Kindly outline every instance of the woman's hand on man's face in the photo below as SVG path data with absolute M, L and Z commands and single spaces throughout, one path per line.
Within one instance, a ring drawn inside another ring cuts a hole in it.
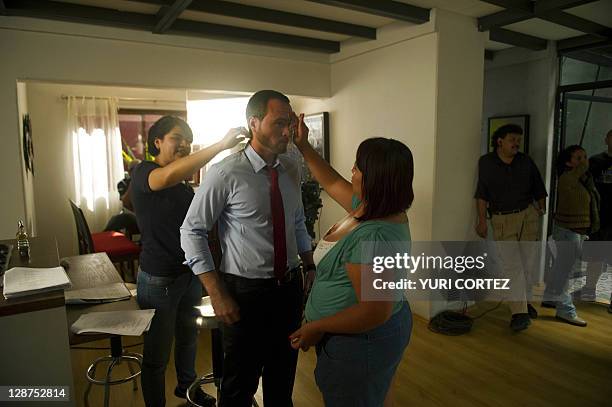
M 293 112 L 291 113 L 292 117 L 291 125 L 291 131 L 293 135 L 293 141 L 296 146 L 300 149 L 308 144 L 308 138 L 309 130 L 304 121 L 304 115 L 303 113 L 298 116 Z

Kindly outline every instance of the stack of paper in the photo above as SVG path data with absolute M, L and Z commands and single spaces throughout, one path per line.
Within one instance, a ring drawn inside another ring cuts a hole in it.
M 155 311 L 154 309 L 148 309 L 146 310 L 118 311 L 102 312 L 95 312 L 81 315 L 77 321 L 71 326 L 71 331 L 76 334 L 88 334 L 105 333 L 126 336 L 140 336 L 144 332 L 148 330 Z
M 4 295 L 6 299 L 40 293 L 70 287 L 71 283 L 65 271 L 62 267 L 46 268 L 37 268 L 13 267 L 5 272 L 4 277 Z
M 131 297 L 131 293 L 125 285 L 124 283 L 119 282 L 90 288 L 66 290 L 64 294 L 66 304 L 81 304 L 102 303 L 118 301 L 128 299 Z

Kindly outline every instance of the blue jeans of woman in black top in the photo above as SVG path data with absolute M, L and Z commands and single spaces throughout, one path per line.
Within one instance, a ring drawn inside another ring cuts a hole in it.
M 195 307 L 200 304 L 202 296 L 202 286 L 198 278 L 190 272 L 184 272 L 175 277 L 161 276 L 154 276 L 140 270 L 137 279 L 137 300 L 142 309 L 155 309 L 155 314 L 149 330 L 145 335 L 141 379 L 143 395 L 146 406 L 150 407 L 165 406 L 165 370 L 170 357 L 172 341 L 175 340 L 174 356 L 179 388 L 185 391 L 196 378 L 195 365 L 198 332 L 196 322 L 198 311 Z

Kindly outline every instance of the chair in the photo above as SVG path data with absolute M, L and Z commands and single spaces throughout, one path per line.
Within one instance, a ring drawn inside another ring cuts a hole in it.
M 122 233 L 114 231 L 108 231 L 96 233 L 91 233 L 83 213 L 81 209 L 73 202 L 69 200 L 75 220 L 77 230 L 79 250 L 79 254 L 85 254 L 101 252 L 106 252 L 112 262 L 120 264 L 120 272 L 123 279 L 126 279 L 122 267 L 124 262 L 128 263 L 133 276 L 136 276 L 134 261 L 138 260 L 141 248 Z

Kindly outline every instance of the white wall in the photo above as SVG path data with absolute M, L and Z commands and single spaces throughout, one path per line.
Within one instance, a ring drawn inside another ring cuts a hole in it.
M 16 220 L 25 218 L 26 213 L 23 175 L 20 169 L 19 124 L 16 80 L 28 81 L 35 80 L 41 81 L 158 88 L 242 91 L 253 91 L 263 88 L 272 88 L 291 94 L 319 97 L 330 96 L 330 69 L 329 64 L 307 53 L 236 44 L 177 37 L 167 38 L 152 34 L 133 31 L 36 20 L 16 17 L 3 17 L 0 23 L 0 54 L 7 56 L 0 65 L 0 118 L 4 130 L 2 134 L 3 148 L 0 154 L 0 172 L 3 176 L 0 182 L 0 190 L 5 191 L 10 198 L 3 198 L 0 214 L 0 238 L 13 238 L 15 231 Z M 33 133 L 45 131 L 33 121 Z M 47 182 L 54 183 L 54 174 L 48 174 Z M 44 199 L 53 199 L 52 194 Z
M 478 31 L 475 19 L 441 10 L 436 10 L 436 30 L 438 34 L 438 46 L 435 143 L 433 209 L 432 222 L 432 241 L 469 241 L 478 239 L 474 230 L 474 224 L 476 216 L 473 196 L 477 177 L 477 165 L 480 154 L 480 124 L 482 112 L 485 35 Z M 429 318 L 446 309 L 463 307 L 463 303 L 450 303 L 434 290 L 430 297 L 432 301 L 426 304 Z
M 473 197 L 477 174 L 477 164 L 480 154 L 480 123 L 482 112 L 485 35 L 478 31 L 475 19 L 441 10 L 436 10 L 436 26 L 438 38 L 435 151 L 435 178 L 434 182 L 432 240 L 444 241 L 453 240 L 460 241 L 477 239 L 474 229 L 475 209 Z
M 11 239 L 15 237 L 17 221 L 24 220 L 26 224 L 32 221 L 26 217 L 26 197 L 25 178 L 20 137 L 21 121 L 17 101 L 17 88 L 15 78 L 10 78 L 0 75 L 0 113 L 4 126 L 4 130 L 0 136 L 3 147 L 0 153 L 0 190 L 2 194 L 0 210 L 0 239 Z M 0 48 L 2 48 L 2 42 L 0 42 Z M 3 65 L 0 64 L 0 71 Z
M 431 235 L 431 200 L 433 188 L 434 129 L 435 85 L 436 43 L 435 33 L 423 34 L 421 27 L 404 30 L 404 41 L 394 41 L 379 48 L 348 52 L 332 63 L 331 74 L 333 96 L 326 100 L 306 100 L 298 98 L 292 100 L 295 110 L 307 113 L 330 111 L 330 158 L 332 166 L 345 178 L 350 179 L 358 145 L 367 138 L 377 136 L 391 137 L 400 140 L 411 148 L 415 161 L 415 174 L 414 187 L 416 199 L 409 213 L 414 240 L 428 240 Z M 341 207 L 324 195 L 324 205 L 321 216 L 321 229 L 322 233 L 344 214 Z

